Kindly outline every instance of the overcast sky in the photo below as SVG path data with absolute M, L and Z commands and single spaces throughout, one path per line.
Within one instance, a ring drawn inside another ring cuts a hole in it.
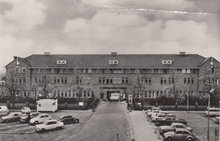
M 88 54 L 103 53 L 108 54 L 113 51 L 117 51 L 120 54 L 130 53 L 143 54 L 174 54 L 182 51 L 193 54 L 199 54 L 206 57 L 212 56 L 220 60 L 219 12 L 218 7 L 220 5 L 219 0 L 0 0 L 0 73 L 5 71 L 4 66 L 13 60 L 13 56 L 26 57 L 32 54 L 42 54 L 45 52 L 51 52 L 51 54 Z

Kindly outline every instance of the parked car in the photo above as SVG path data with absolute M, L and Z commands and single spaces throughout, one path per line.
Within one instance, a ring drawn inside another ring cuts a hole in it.
M 47 120 L 52 120 L 52 117 L 48 114 L 40 114 L 30 120 L 30 122 L 29 122 L 31 125 L 36 124 L 42 123 Z
M 3 116 L 7 115 L 9 112 L 8 107 L 6 106 L 0 106 L 0 117 Z
M 34 113 L 26 114 L 22 114 L 20 117 L 20 122 L 23 123 L 29 123 L 30 119 L 31 119 L 35 117 L 41 113 L 38 112 L 32 112 Z
M 220 116 L 220 108 L 215 108 L 211 107 L 213 108 L 207 108 L 207 110 L 205 112 L 206 115 L 209 116 L 207 115 L 212 116 Z
M 151 119 L 152 114 L 155 114 L 160 112 L 162 110 L 158 107 L 152 107 L 151 113 L 150 111 L 148 114 L 148 115 Z
M 185 129 L 177 129 L 174 131 L 172 131 L 164 133 L 163 136 L 164 141 L 195 141 L 196 138 L 195 137 L 192 132 L 189 131 Z
M 159 113 L 153 114 L 151 116 L 151 121 L 154 122 L 157 120 L 161 119 L 170 113 L 163 111 L 159 111 Z
M 36 125 L 35 128 L 36 126 L 36 131 L 39 132 L 44 132 L 49 130 L 58 129 L 63 129 L 64 127 L 64 123 L 60 121 L 54 120 L 47 120 L 41 124 Z
M 23 107 L 21 110 L 22 113 L 31 113 L 31 109 L 28 107 Z
M 173 123 L 169 126 L 160 126 L 159 128 L 159 132 L 161 135 L 167 132 L 171 131 L 175 131 L 177 129 L 185 129 L 191 132 L 193 131 L 193 129 L 181 123 Z
M 64 123 L 65 124 L 78 123 L 79 123 L 79 118 L 75 117 L 74 117 L 71 115 L 62 115 L 59 120 L 60 121 Z
M 9 114 L 9 115 L 1 117 L 0 121 L 3 123 L 6 122 L 12 122 L 19 121 L 21 113 L 19 112 L 13 112 Z
M 172 114 L 167 114 L 166 116 L 161 119 L 157 119 L 155 123 L 156 123 L 156 126 L 169 125 L 171 125 L 173 123 L 182 123 L 186 125 L 187 123 L 187 121 L 183 119 L 175 117 L 177 116 Z
M 149 109 L 144 113 L 149 117 L 150 117 L 150 114 L 152 111 L 153 110 Z
M 217 124 L 219 124 L 220 122 L 220 116 L 218 116 L 214 118 L 214 122 Z

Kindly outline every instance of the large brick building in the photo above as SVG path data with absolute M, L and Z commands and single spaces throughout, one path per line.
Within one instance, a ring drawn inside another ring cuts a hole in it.
M 209 91 L 203 87 L 207 84 L 205 80 L 208 76 L 210 87 L 217 85 L 220 77 L 220 63 L 212 57 L 206 58 L 197 54 L 185 54 L 183 51 L 178 54 L 118 54 L 114 52 L 110 54 L 105 54 L 83 55 L 79 54 L 75 55 L 63 55 L 61 54 L 55 55 L 47 53 L 39 55 L 32 55 L 26 58 L 14 57 L 14 60 L 6 66 L 6 74 L 13 77 L 5 83 L 12 83 L 22 85 L 22 90 L 21 88 L 17 95 L 24 96 L 35 97 L 44 92 L 50 93 L 50 97 L 69 97 L 78 98 L 79 96 L 82 98 L 91 97 L 93 93 L 97 97 L 108 97 L 112 92 L 117 92 L 127 95 L 125 96 L 131 95 L 135 98 L 139 98 L 150 99 L 158 97 L 162 95 L 173 96 L 180 98 L 185 95 L 200 95 Z M 39 85 L 39 84 L 43 79 L 48 80 L 50 88 L 42 90 Z M 78 88 L 82 88 L 80 92 Z

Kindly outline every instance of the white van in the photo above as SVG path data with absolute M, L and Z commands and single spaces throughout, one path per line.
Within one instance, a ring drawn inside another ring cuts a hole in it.
M 58 100 L 56 99 L 39 99 L 41 100 L 37 101 L 37 112 L 44 112 L 45 111 L 54 112 L 58 110 Z
M 209 108 L 209 116 L 219 116 L 220 114 L 220 108 Z M 206 115 L 208 115 L 208 107 L 207 110 L 205 112 Z
M 4 116 L 8 114 L 9 112 L 8 107 L 6 106 L 0 106 L 0 116 Z

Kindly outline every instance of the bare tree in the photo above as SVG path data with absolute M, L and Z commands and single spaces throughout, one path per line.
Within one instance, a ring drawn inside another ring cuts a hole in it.
M 9 96 L 12 101 L 13 105 L 13 109 L 14 108 L 15 98 L 19 93 L 21 91 L 25 90 L 25 86 L 22 82 L 21 84 L 21 79 L 18 74 L 12 72 L 8 72 L 10 73 L 7 73 L 6 78 L 6 89 L 10 95 L 11 96 Z

